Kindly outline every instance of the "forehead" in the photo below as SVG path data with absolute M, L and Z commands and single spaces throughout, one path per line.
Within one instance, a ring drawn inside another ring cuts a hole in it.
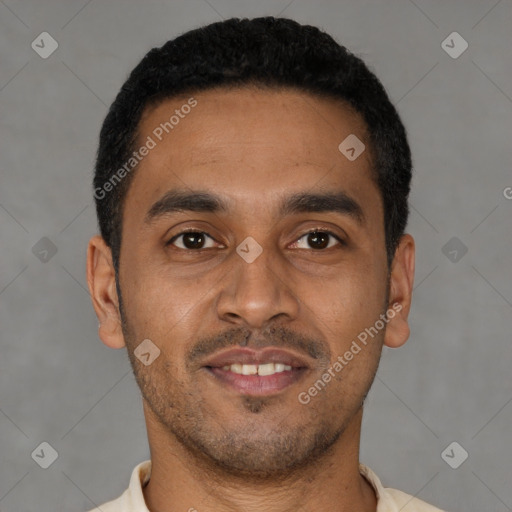
M 211 90 L 169 99 L 146 109 L 139 124 L 137 148 L 151 139 L 155 145 L 140 162 L 126 199 L 126 203 L 149 204 L 172 187 L 213 189 L 241 202 L 251 202 L 254 207 L 261 208 L 266 204 L 262 199 L 306 189 L 327 190 L 341 188 L 356 195 L 379 194 L 372 178 L 372 165 L 365 123 L 359 115 L 341 102 L 289 89 L 269 90 L 247 87 L 233 90 L 221 89 Z M 350 136 L 356 136 L 367 147 L 356 160 L 350 161 L 339 150 L 340 143 Z

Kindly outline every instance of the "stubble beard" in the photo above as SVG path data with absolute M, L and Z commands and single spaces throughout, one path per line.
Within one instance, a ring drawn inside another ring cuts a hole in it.
M 362 406 L 377 372 L 380 355 L 357 408 L 348 410 L 341 401 L 334 406 L 329 403 L 329 410 L 319 411 L 314 405 L 302 406 L 301 412 L 304 416 L 304 421 L 288 422 L 286 416 L 269 428 L 266 422 L 274 397 L 241 397 L 241 406 L 250 418 L 237 428 L 228 429 L 205 414 L 200 400 L 186 383 L 171 376 L 175 374 L 169 363 L 142 367 L 133 354 L 137 340 L 124 312 L 121 296 L 118 290 L 122 327 L 132 368 L 144 400 L 159 423 L 171 440 L 176 440 L 195 460 L 198 466 L 217 476 L 221 473 L 236 479 L 250 479 L 254 481 L 285 480 L 291 476 L 318 464 L 328 454 Z

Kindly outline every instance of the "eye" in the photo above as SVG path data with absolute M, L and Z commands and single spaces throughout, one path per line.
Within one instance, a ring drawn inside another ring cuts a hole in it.
M 205 232 L 189 230 L 188 231 L 184 231 L 172 237 L 165 245 L 176 245 L 179 249 L 188 250 L 198 250 L 210 248 L 214 247 L 214 245 L 204 246 L 205 242 L 209 239 L 214 242 L 216 241 Z M 174 244 L 174 242 L 181 239 L 180 244 Z
M 205 232 L 190 230 L 186 230 L 172 237 L 165 245 L 173 245 L 182 250 L 201 250 L 215 247 L 215 240 Z M 342 239 L 335 234 L 328 230 L 322 230 L 316 229 L 306 233 L 299 238 L 294 244 L 297 248 L 319 250 L 331 248 L 337 244 L 345 245 Z M 210 245 L 204 245 L 208 242 L 208 238 L 210 241 Z M 305 243 L 309 244 L 309 247 L 303 245 Z
M 305 245 L 301 240 L 305 239 L 305 243 L 308 243 L 310 247 L 299 246 L 298 248 L 307 249 L 320 250 L 329 248 L 333 246 L 337 243 L 341 245 L 345 245 L 343 241 L 336 235 L 330 231 L 324 230 L 315 229 L 306 233 L 299 238 L 294 245 L 301 244 Z M 328 240 L 330 236 L 331 240 Z

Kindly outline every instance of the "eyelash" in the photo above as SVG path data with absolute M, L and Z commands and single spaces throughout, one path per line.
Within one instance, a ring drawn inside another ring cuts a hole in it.
M 341 246 L 346 246 L 346 242 L 337 235 L 328 229 L 318 228 L 313 229 L 309 230 L 304 233 L 293 242 L 295 243 L 300 240 L 305 236 L 311 233 L 322 233 L 327 234 L 331 236 L 338 241 Z M 215 241 L 216 240 L 205 232 L 200 230 L 189 229 L 176 234 L 164 245 L 168 246 L 172 245 L 175 240 L 184 235 L 191 233 L 203 234 Z M 210 248 L 192 249 L 183 249 L 178 247 L 177 250 L 198 252 L 200 251 L 209 249 Z M 317 252 L 325 250 L 327 249 L 309 249 Z

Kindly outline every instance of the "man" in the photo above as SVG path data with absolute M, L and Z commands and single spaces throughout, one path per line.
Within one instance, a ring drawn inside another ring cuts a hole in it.
M 126 347 L 142 394 L 151 458 L 134 468 L 129 488 L 120 498 L 96 509 L 105 512 L 245 511 L 423 512 L 440 510 L 400 491 L 384 488 L 375 474 L 358 460 L 363 404 L 378 367 L 382 346 L 399 347 L 407 340 L 414 270 L 414 240 L 405 231 L 412 163 L 405 130 L 381 83 L 360 60 L 316 28 L 270 17 L 250 20 L 232 19 L 191 31 L 148 53 L 130 75 L 109 111 L 101 131 L 94 186 L 101 235 L 90 239 L 87 274 L 102 341 L 111 348 Z

